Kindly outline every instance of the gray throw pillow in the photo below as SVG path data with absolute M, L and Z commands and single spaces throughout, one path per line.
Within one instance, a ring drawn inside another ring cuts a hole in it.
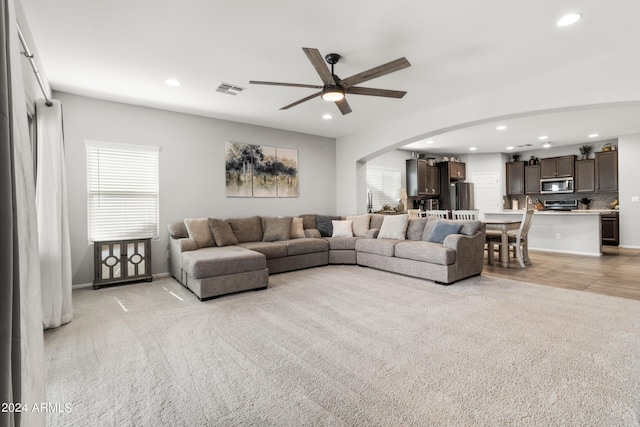
M 207 218 L 188 218 L 184 220 L 184 221 L 189 237 L 195 241 L 197 248 L 210 247 L 215 245 L 213 237 L 209 228 Z
M 332 220 L 339 220 L 341 217 L 332 217 L 328 216 L 318 215 L 316 218 L 316 227 L 322 237 L 332 237 L 333 229 Z
M 443 243 L 446 237 L 451 234 L 458 234 L 462 226 L 461 224 L 456 224 L 442 221 L 438 221 L 435 225 L 431 234 L 427 240 L 429 242 L 439 243 Z
M 303 219 L 303 226 L 305 230 L 308 229 L 315 229 L 317 228 L 316 219 L 317 215 L 315 214 L 304 214 L 298 216 Z
M 290 239 L 291 233 L 292 217 L 273 218 L 271 217 L 262 217 L 262 224 L 264 232 L 262 239 L 263 242 L 284 241 Z
M 235 245 L 239 243 L 233 232 L 230 225 L 225 221 L 220 219 L 210 218 L 208 220 L 209 227 L 214 239 L 217 246 L 222 246 Z
M 258 242 L 262 241 L 263 232 L 262 229 L 261 220 L 259 216 L 252 216 L 254 217 L 226 219 L 231 227 L 234 235 L 239 243 L 254 242 Z
M 180 221 L 169 224 L 168 225 L 168 230 L 171 237 L 175 239 L 183 238 L 187 238 L 188 236 L 188 232 L 186 227 L 184 223 L 184 221 Z
M 408 240 L 418 241 L 422 240 L 422 238 L 425 226 L 427 224 L 428 218 L 409 218 L 408 228 L 406 234 Z

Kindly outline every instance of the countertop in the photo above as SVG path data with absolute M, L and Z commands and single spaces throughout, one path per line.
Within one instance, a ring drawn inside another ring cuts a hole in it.
M 536 210 L 535 213 L 537 215 L 597 215 L 620 212 L 616 209 L 606 209 L 602 210 L 598 209 L 579 209 L 577 210 L 566 211 L 558 210 Z M 486 212 L 486 214 L 518 214 L 522 215 L 525 211 L 522 209 L 517 210 L 509 209 L 505 209 L 501 211 L 491 212 Z

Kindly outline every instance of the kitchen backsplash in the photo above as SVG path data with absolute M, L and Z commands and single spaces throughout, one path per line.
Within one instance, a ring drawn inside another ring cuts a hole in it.
M 610 209 L 613 201 L 618 199 L 618 193 L 572 193 L 570 194 L 555 194 L 551 195 L 547 194 L 534 194 L 530 196 L 533 201 L 538 200 L 542 202 L 546 200 L 577 200 L 579 201 L 584 198 L 588 198 L 592 199 L 590 206 L 590 209 Z M 525 196 L 510 196 L 509 199 L 512 203 L 513 199 L 518 199 L 518 207 L 523 208 L 525 201 Z M 579 209 L 583 209 L 583 203 L 578 202 Z

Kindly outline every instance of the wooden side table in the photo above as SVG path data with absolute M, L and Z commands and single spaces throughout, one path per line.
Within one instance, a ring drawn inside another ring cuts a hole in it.
M 136 281 L 152 281 L 151 268 L 151 249 L 150 238 L 142 239 L 94 241 L 94 276 L 93 289 L 98 289 L 102 286 L 121 284 Z

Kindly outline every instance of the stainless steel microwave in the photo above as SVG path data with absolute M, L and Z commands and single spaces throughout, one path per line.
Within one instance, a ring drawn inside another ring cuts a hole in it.
M 568 177 L 566 178 L 556 178 L 540 179 L 540 194 L 566 193 L 574 193 L 574 183 L 572 177 Z

